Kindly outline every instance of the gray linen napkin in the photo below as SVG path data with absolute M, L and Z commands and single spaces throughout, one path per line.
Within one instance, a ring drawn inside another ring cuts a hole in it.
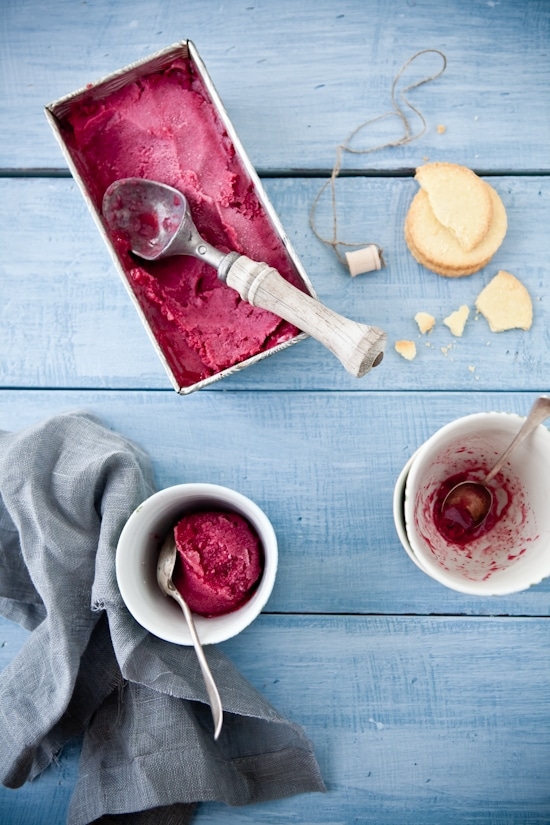
M 118 536 L 129 515 L 155 489 L 149 459 L 137 446 L 104 427 L 93 415 L 70 411 L 17 433 L 0 432 L 0 613 L 32 631 L 18 654 L 0 675 L 0 779 L 5 786 L 16 788 L 48 766 L 69 738 L 84 733 L 78 778 L 69 809 L 70 825 L 93 823 L 131 823 L 135 825 L 165 825 L 190 823 L 197 801 L 214 800 L 237 806 L 325 788 L 309 741 L 300 727 L 284 718 L 249 684 L 215 645 L 206 651 L 224 705 L 224 724 L 220 738 L 214 743 L 207 696 L 193 650 L 158 640 L 138 625 L 125 608 L 116 583 L 114 560 Z

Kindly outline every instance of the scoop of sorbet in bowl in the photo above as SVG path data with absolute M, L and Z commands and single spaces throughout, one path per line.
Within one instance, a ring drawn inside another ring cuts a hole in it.
M 263 570 L 263 555 L 259 537 L 247 520 L 237 513 L 213 511 L 189 514 L 178 522 L 174 530 L 178 557 L 173 577 L 174 583 L 193 612 L 205 616 L 219 616 L 237 609 L 249 599 L 255 590 Z
M 223 642 L 239 633 L 258 617 L 270 597 L 275 581 L 278 563 L 277 537 L 267 515 L 255 502 L 236 490 L 216 484 L 195 482 L 176 485 L 156 492 L 137 507 L 124 526 L 117 546 L 116 563 L 117 580 L 123 600 L 133 617 L 150 632 L 167 641 L 182 645 L 192 645 L 192 638 L 180 608 L 173 599 L 167 597 L 158 585 L 156 572 L 160 548 L 166 537 L 182 522 L 215 514 L 214 529 L 197 530 L 211 535 L 205 545 L 214 547 L 216 535 L 223 535 L 226 547 L 212 553 L 210 562 L 203 562 L 200 548 L 190 553 L 189 574 L 178 556 L 173 578 L 180 585 L 194 613 L 197 632 L 203 645 Z M 191 591 L 197 591 L 199 603 L 194 600 Z M 183 586 L 180 576 L 187 579 L 187 585 Z M 242 521 L 246 528 L 241 535 Z M 188 531 L 180 527 L 177 533 Z

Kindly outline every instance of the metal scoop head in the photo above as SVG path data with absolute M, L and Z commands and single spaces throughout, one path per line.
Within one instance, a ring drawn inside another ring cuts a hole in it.
M 217 269 L 226 255 L 213 247 L 202 239 L 194 225 L 188 203 L 184 195 L 175 188 L 158 182 L 140 178 L 125 178 L 112 183 L 104 194 L 102 206 L 103 215 L 111 231 L 124 235 L 133 253 L 146 260 L 153 261 L 172 255 L 188 255 L 204 260 Z

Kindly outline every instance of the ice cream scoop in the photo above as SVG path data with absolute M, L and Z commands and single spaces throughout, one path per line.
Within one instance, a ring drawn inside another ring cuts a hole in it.
M 376 327 L 362 324 L 341 316 L 288 282 L 272 267 L 265 263 L 256 262 L 236 252 L 224 253 L 207 243 L 195 227 L 187 200 L 179 190 L 158 182 L 140 178 L 124 178 L 111 184 L 104 194 L 102 208 L 103 215 L 110 230 L 124 235 L 133 253 L 146 260 L 154 261 L 172 255 L 189 255 L 203 260 L 215 268 L 220 279 L 237 291 L 241 298 L 250 304 L 272 312 L 307 333 L 329 349 L 352 375 L 360 378 L 382 361 L 387 337 L 386 333 Z
M 447 522 L 456 523 L 465 534 L 475 529 L 481 525 L 490 511 L 493 499 L 493 493 L 487 485 L 497 474 L 515 448 L 546 418 L 550 415 L 550 397 L 542 396 L 535 401 L 530 412 L 516 436 L 509 446 L 481 481 L 463 481 L 453 487 L 446 496 L 441 507 L 441 513 Z
M 208 664 L 196 629 L 191 611 L 185 600 L 174 584 L 172 578 L 177 554 L 177 550 L 173 531 L 171 531 L 162 545 L 157 563 L 157 581 L 161 590 L 178 603 L 184 614 L 197 656 L 210 702 L 214 726 L 214 739 L 217 739 L 221 730 L 223 719 L 223 713 L 221 701 L 218 690 Z

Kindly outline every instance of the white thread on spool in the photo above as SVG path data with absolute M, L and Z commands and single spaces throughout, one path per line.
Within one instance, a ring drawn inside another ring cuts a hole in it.
M 352 277 L 372 271 L 381 269 L 381 260 L 378 247 L 373 243 L 364 248 L 350 252 L 346 252 L 345 255 L 349 270 Z

